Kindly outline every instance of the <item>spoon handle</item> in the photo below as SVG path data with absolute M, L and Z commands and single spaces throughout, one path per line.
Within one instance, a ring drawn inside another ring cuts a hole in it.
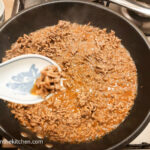
M 8 101 L 17 103 L 22 104 L 33 104 L 38 103 L 43 101 L 43 100 L 40 96 L 36 95 L 32 95 L 30 92 L 34 84 L 34 82 L 40 75 L 40 71 L 49 65 L 53 65 L 57 67 L 60 72 L 61 70 L 61 69 L 58 64 L 57 64 L 52 60 L 44 56 L 39 55 L 35 54 L 26 54 L 28 55 L 24 55 L 18 56 L 0 64 L 0 98 Z M 63 86 L 63 83 L 60 84 Z

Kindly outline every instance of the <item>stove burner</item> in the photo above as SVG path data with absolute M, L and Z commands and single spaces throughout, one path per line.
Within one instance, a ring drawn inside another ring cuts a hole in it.
M 126 8 L 122 7 L 120 8 L 121 10 L 122 15 L 133 23 L 137 25 L 146 35 L 150 35 L 150 17 L 145 16 L 141 14 L 134 12 Z M 144 1 L 140 2 L 142 1 L 137 1 L 138 4 L 139 2 L 139 4 L 144 6 L 150 9 L 150 0 L 149 3 L 147 1 L 143 2 Z

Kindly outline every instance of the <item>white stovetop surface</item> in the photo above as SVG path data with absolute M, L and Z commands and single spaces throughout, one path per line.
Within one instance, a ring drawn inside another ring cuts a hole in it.
M 130 144 L 141 144 L 143 142 L 150 143 L 150 122 L 147 126 L 139 136 L 136 136 L 138 137 L 134 139 Z

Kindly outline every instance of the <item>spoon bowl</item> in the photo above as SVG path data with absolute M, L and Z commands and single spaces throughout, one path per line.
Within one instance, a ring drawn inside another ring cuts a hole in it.
M 5 62 L 0 64 L 0 98 L 7 101 L 12 102 L 14 102 L 20 104 L 33 104 L 38 103 L 43 101 L 43 98 L 37 95 L 35 95 L 31 94 L 31 90 L 36 80 L 40 75 L 41 70 L 42 70 L 49 65 L 55 65 L 58 69 L 58 71 L 61 71 L 61 69 L 58 64 L 57 64 L 52 60 L 44 56 L 35 54 L 25 54 L 27 55 L 22 55 L 11 59 Z

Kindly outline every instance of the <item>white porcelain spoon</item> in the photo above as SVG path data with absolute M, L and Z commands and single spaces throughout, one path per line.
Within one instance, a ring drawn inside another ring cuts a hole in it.
M 50 65 L 54 65 L 59 69 L 57 70 L 61 71 L 61 68 L 52 60 L 48 58 L 41 55 L 33 54 L 29 54 L 25 55 L 22 55 L 11 59 L 5 62 L 0 64 L 0 99 L 6 100 L 7 101 L 16 103 L 21 104 L 33 104 L 38 103 L 43 101 L 43 100 L 40 96 L 31 94 L 31 92 L 30 92 L 38 76 L 39 78 L 40 74 L 40 71 L 44 69 L 46 66 Z M 62 81 L 60 84 L 63 86 Z

